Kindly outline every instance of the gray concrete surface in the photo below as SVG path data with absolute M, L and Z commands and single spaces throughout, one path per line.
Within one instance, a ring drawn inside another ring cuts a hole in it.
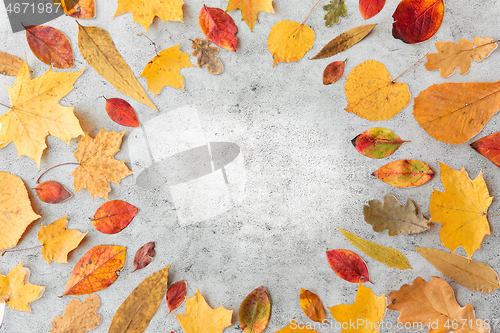
M 75 53 L 75 71 L 87 66 L 85 72 L 61 104 L 74 107 L 83 129 L 94 137 L 103 127 L 108 131 L 125 131 L 107 117 L 101 95 L 126 98 L 136 110 L 141 123 L 187 105 L 196 108 L 206 142 L 231 142 L 240 146 L 246 180 L 242 199 L 226 212 L 199 222 L 182 223 L 177 216 L 171 189 L 166 186 L 150 190 L 136 186 L 134 175 L 126 178 L 118 186 L 113 183 L 109 198 L 124 200 L 138 207 L 140 212 L 126 229 L 116 235 L 104 235 L 95 230 L 88 219 L 105 200 L 101 198 L 93 199 L 85 189 L 63 204 L 51 205 L 40 202 L 32 189 L 39 174 L 35 162 L 25 157 L 18 158 L 13 143 L 0 150 L 0 169 L 20 176 L 30 190 L 34 210 L 44 218 L 30 225 L 17 248 L 27 248 L 38 244 L 37 235 L 41 223 L 48 224 L 68 214 L 68 227 L 89 232 L 82 244 L 71 253 L 68 264 L 46 263 L 38 250 L 8 254 L 0 259 L 0 273 L 5 275 L 22 260 L 31 271 L 31 283 L 47 287 L 44 296 L 32 304 L 32 314 L 6 309 L 1 333 L 49 332 L 52 317 L 60 315 L 72 297 L 59 298 L 74 265 L 91 247 L 102 243 L 128 246 L 127 262 L 117 281 L 107 289 L 100 291 L 102 323 L 94 332 L 107 332 L 114 312 L 144 277 L 171 263 L 170 281 L 186 280 L 191 297 L 197 287 L 212 306 L 234 310 L 232 326 L 225 332 L 239 332 L 237 313 L 240 303 L 249 292 L 262 285 L 270 292 L 273 304 L 271 320 L 267 332 L 274 332 L 288 324 L 294 316 L 300 322 L 309 322 L 299 306 L 299 289 L 305 288 L 317 293 L 327 307 L 354 302 L 357 286 L 342 280 L 329 268 L 325 250 L 344 248 L 357 251 L 367 262 L 374 284 L 370 286 L 377 295 L 387 294 L 420 276 L 429 281 L 432 275 L 443 276 L 413 250 L 415 245 L 444 249 L 439 240 L 439 225 L 434 224 L 429 232 L 417 235 L 392 237 L 375 233 L 363 219 L 362 206 L 372 199 L 382 199 L 386 193 L 393 193 L 402 202 L 411 197 L 426 214 L 433 187 L 443 190 L 439 175 L 438 160 L 458 170 L 463 165 L 473 178 L 482 170 L 491 195 L 498 198 L 500 191 L 500 170 L 465 144 L 453 145 L 437 142 L 419 127 L 412 114 L 413 101 L 392 120 L 373 123 L 343 111 L 347 104 L 343 90 L 346 74 L 359 63 L 371 58 L 383 62 L 392 76 L 396 76 L 429 51 L 434 52 L 436 41 L 457 41 L 462 38 L 472 40 L 475 36 L 499 38 L 498 23 L 500 4 L 496 1 L 447 1 L 443 25 L 433 38 L 417 45 L 407 45 L 392 37 L 392 16 L 398 1 L 389 1 L 381 13 L 369 20 L 362 20 L 356 1 L 346 0 L 349 17 L 332 27 L 325 27 L 320 5 L 313 12 L 306 23 L 317 33 L 314 46 L 304 59 L 296 63 L 272 65 L 272 57 L 267 48 L 267 38 L 272 25 L 281 20 L 302 21 L 315 1 L 275 1 L 276 14 L 262 13 L 252 33 L 242 20 L 239 11 L 230 13 L 239 28 L 237 53 L 223 50 L 219 54 L 226 71 L 217 77 L 203 69 L 190 68 L 180 71 L 185 78 L 185 91 L 166 86 L 153 100 L 160 114 L 122 95 L 85 63 L 77 48 L 77 25 L 71 17 L 61 17 L 48 23 L 68 35 Z M 111 35 L 118 49 L 137 76 L 155 53 L 148 39 L 136 35 L 146 31 L 127 14 L 112 19 L 117 6 L 116 1 L 97 1 L 96 18 L 80 22 L 106 29 Z M 148 31 L 160 50 L 181 43 L 181 50 L 190 54 L 190 40 L 202 36 L 198 23 L 198 13 L 202 5 L 226 9 L 227 1 L 204 2 L 193 0 L 184 5 L 184 23 L 156 21 Z M 500 50 L 481 63 L 473 63 L 469 74 L 442 79 L 437 71 L 428 72 L 421 61 L 398 80 L 408 84 L 413 97 L 432 84 L 446 82 L 494 81 L 499 79 Z M 371 176 L 372 172 L 390 161 L 406 158 L 418 159 L 427 162 L 437 174 L 429 183 L 416 188 L 396 189 Z M 391 129 L 403 139 L 411 140 L 389 158 L 373 160 L 358 154 L 349 141 L 358 134 L 375 125 Z M 408 257 L 414 270 L 402 271 L 389 268 L 359 252 L 336 230 L 338 226 L 380 244 L 398 249 Z M 4 7 L 0 7 L 0 50 L 27 59 L 35 78 L 49 69 L 31 53 L 23 33 L 11 33 Z M 346 30 L 367 23 L 379 23 L 369 37 L 351 49 L 332 58 L 312 61 L 307 59 L 315 54 L 331 39 Z M 460 305 L 471 303 L 480 319 L 500 319 L 500 305 L 498 291 L 487 295 L 471 291 L 447 279 L 455 291 Z M 491 234 L 472 257 L 500 270 L 498 217 L 490 217 Z M 41 164 L 41 171 L 61 162 L 72 162 L 77 140 L 73 140 L 70 147 L 57 138 L 50 137 Z M 164 302 L 145 332 L 182 332 L 174 315 L 165 316 L 167 310 Z M 157 241 L 157 255 L 147 268 L 131 274 L 134 253 L 148 241 Z M 322 85 L 322 70 L 332 61 L 347 59 L 346 73 L 340 81 L 330 86 Z M 59 181 L 72 191 L 72 166 L 65 166 L 52 171 L 43 178 Z M 130 164 L 130 129 L 116 158 Z M 499 131 L 498 114 L 482 130 L 478 138 Z M 9 104 L 7 89 L 1 86 L 0 103 Z M 489 212 L 500 213 L 499 201 L 494 199 Z M 388 311 L 386 320 L 395 323 L 397 313 Z M 12 86 L 15 78 L 0 77 L 2 83 Z M 333 328 L 321 328 L 322 332 L 341 331 Z

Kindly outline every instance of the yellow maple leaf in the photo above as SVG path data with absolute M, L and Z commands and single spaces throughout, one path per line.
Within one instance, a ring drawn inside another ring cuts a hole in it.
M 276 23 L 271 30 L 267 41 L 269 50 L 273 56 L 274 60 L 273 66 L 280 62 L 294 62 L 302 59 L 306 52 L 310 50 L 313 44 L 315 37 L 314 31 L 305 24 L 291 21 L 281 21 Z
M 73 112 L 74 107 L 64 107 L 58 104 L 59 100 L 71 91 L 74 83 L 85 69 L 78 72 L 54 72 L 51 68 L 43 75 L 35 79 L 30 79 L 30 70 L 25 60 L 15 80 L 13 87 L 8 87 L 11 104 L 11 109 L 0 117 L 1 128 L 0 133 L 0 148 L 13 141 L 15 145 L 19 156 L 24 155 L 33 159 L 39 168 L 42 154 L 46 146 L 45 138 L 49 135 L 57 137 L 69 144 L 71 139 L 84 134 L 76 117 Z
M 97 196 L 108 199 L 108 194 L 110 190 L 109 182 L 113 182 L 119 184 L 120 180 L 132 173 L 123 161 L 119 161 L 113 158 L 114 154 L 119 151 L 124 132 L 119 133 L 115 132 L 108 132 L 102 129 L 94 140 L 90 136 L 86 135 L 79 141 L 77 150 L 73 154 L 80 165 L 73 171 L 75 192 L 77 192 L 86 187 L 94 199 Z
M 410 93 L 406 84 L 393 81 L 385 66 L 380 62 L 373 60 L 367 60 L 354 68 L 349 74 L 345 83 L 345 93 L 347 98 L 348 104 L 345 110 L 353 113 L 362 118 L 372 121 L 387 120 L 393 117 L 403 109 L 410 102 Z
M 42 224 L 37 237 L 42 245 L 42 255 L 49 265 L 51 260 L 60 263 L 67 263 L 67 256 L 69 252 L 76 248 L 83 239 L 87 233 L 83 233 L 75 229 L 66 229 L 67 221 L 66 220 L 66 216 L 55 221 L 46 227 Z
M 473 42 L 469 41 L 465 39 L 461 39 L 458 43 L 448 42 L 437 42 L 435 45 L 438 51 L 438 52 L 427 55 L 427 61 L 425 64 L 426 69 L 430 71 L 439 69 L 442 77 L 445 78 L 453 74 L 457 66 L 460 74 L 464 74 L 468 72 L 472 61 L 481 62 L 484 58 L 488 57 L 491 52 L 497 48 L 497 45 L 492 38 L 485 38 L 475 37 Z
M 334 319 L 341 324 L 343 333 L 374 333 L 378 332 L 380 324 L 385 314 L 386 304 L 385 295 L 377 296 L 372 292 L 370 288 L 363 286 L 360 282 L 356 298 L 355 303 L 348 305 L 343 304 L 332 307 L 329 308 Z M 350 323 L 355 322 L 354 328 Z
M 139 23 L 148 31 L 149 26 L 152 24 L 154 18 L 157 16 L 164 22 L 168 20 L 175 21 L 179 21 L 183 22 L 183 12 L 182 7 L 184 2 L 180 0 L 118 0 L 118 8 L 113 17 L 129 12 L 131 13 L 134 21 Z
M 22 179 L 7 172 L 0 172 L 0 251 L 10 248 L 16 245 L 29 224 L 41 217 L 33 211 L 26 187 Z
M 156 95 L 161 91 L 163 87 L 167 85 L 184 90 L 184 78 L 180 73 L 180 69 L 195 66 L 189 61 L 190 55 L 183 52 L 179 49 L 180 44 L 160 51 L 145 67 L 142 73 L 139 77 L 143 77 L 147 79 L 148 85 L 148 90 L 152 91 Z
M 487 210 L 492 201 L 493 197 L 490 197 L 481 172 L 474 180 L 471 180 L 463 167 L 460 171 L 451 168 L 440 162 L 441 172 L 441 178 L 445 191 L 441 192 L 435 189 L 431 195 L 430 206 L 430 212 L 432 217 L 432 221 L 442 224 L 440 235 L 441 241 L 445 247 L 449 248 L 453 253 L 460 245 L 464 248 L 469 258 L 479 248 L 484 237 L 490 234 L 489 224 L 487 218 Z
M 253 28 L 258 19 L 259 12 L 262 11 L 270 13 L 274 13 L 273 3 L 272 0 L 229 0 L 226 12 L 235 10 L 239 9 L 241 12 L 242 18 L 246 23 L 249 27 L 252 32 Z
M 194 296 L 190 298 L 186 298 L 186 308 L 184 313 L 179 315 L 174 315 L 178 320 L 185 333 L 220 333 L 227 327 L 231 325 L 232 314 L 233 310 L 228 310 L 221 306 L 217 309 L 213 309 L 208 305 L 203 296 L 197 288 Z
M 11 309 L 31 312 L 30 307 L 30 303 L 39 298 L 42 294 L 45 287 L 34 285 L 28 283 L 29 271 L 22 266 L 22 261 L 5 276 L 0 274 L 0 303 L 6 303 Z

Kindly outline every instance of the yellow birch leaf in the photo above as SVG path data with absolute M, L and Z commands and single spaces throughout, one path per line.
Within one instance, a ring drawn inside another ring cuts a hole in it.
M 190 55 L 180 51 L 179 48 L 180 44 L 160 51 L 145 67 L 142 73 L 139 77 L 143 77 L 147 79 L 148 85 L 148 90 L 152 91 L 156 95 L 161 91 L 163 87 L 167 85 L 184 90 L 184 78 L 180 73 L 180 69 L 195 66 L 189 61 Z
M 78 23 L 79 30 L 78 37 L 78 45 L 81 55 L 97 73 L 114 86 L 117 90 L 141 103 L 146 105 L 157 111 L 159 111 L 151 101 L 129 66 L 117 50 L 108 32 L 97 27 L 91 27 L 83 26 Z
M 221 306 L 217 309 L 213 309 L 208 305 L 203 296 L 197 288 L 194 296 L 186 299 L 185 313 L 178 315 L 173 314 L 178 320 L 185 333 L 220 333 L 227 327 L 231 325 L 232 315 L 233 310 L 228 310 Z
M 326 312 L 324 308 L 323 304 L 320 298 L 315 294 L 308 290 L 302 288 L 300 291 L 300 305 L 305 314 L 312 320 L 316 322 L 322 323 L 326 318 Z
M 184 2 L 180 0 L 118 0 L 118 8 L 113 17 L 129 12 L 131 13 L 134 21 L 139 23 L 148 31 L 149 26 L 153 23 L 154 18 L 157 16 L 164 22 L 168 20 L 175 21 L 179 21 L 183 22 L 183 12 L 182 7 Z
M 274 60 L 273 66 L 280 62 L 294 62 L 302 59 L 306 52 L 310 50 L 313 44 L 315 37 L 314 31 L 306 25 L 291 21 L 281 21 L 276 23 L 271 30 L 267 41 L 269 50 L 273 56 Z
M 425 64 L 426 69 L 430 71 L 439 69 L 442 77 L 445 78 L 453 74 L 455 68 L 459 67 L 459 73 L 464 74 L 468 72 L 472 61 L 480 62 L 485 58 L 489 56 L 491 52 L 497 48 L 497 45 L 492 38 L 485 38 L 475 37 L 473 42 L 469 41 L 465 39 L 461 39 L 458 43 L 448 42 L 437 42 L 435 45 L 438 51 L 438 52 L 427 55 L 427 61 Z
M 11 309 L 31 312 L 30 307 L 30 303 L 39 298 L 42 294 L 45 287 L 34 285 L 28 283 L 29 275 L 29 270 L 28 270 L 22 266 L 22 261 L 5 276 L 0 274 L 0 303 L 6 303 Z
M 51 68 L 43 75 L 35 79 L 30 79 L 30 69 L 25 61 L 15 80 L 13 87 L 8 87 L 11 104 L 11 109 L 0 117 L 1 128 L 0 133 L 0 148 L 13 141 L 15 145 L 19 156 L 24 155 L 33 159 L 39 168 L 42 154 L 46 146 L 46 136 L 51 135 L 57 137 L 64 141 L 69 145 L 71 140 L 83 134 L 79 121 L 73 113 L 73 107 L 64 107 L 58 104 L 59 100 L 71 91 L 75 82 L 85 69 L 78 72 L 54 72 Z
M 24 183 L 20 177 L 11 174 L 7 172 L 0 171 L 0 251 L 14 247 L 20 239 L 28 226 L 35 220 L 42 217 L 33 211 L 26 187 Z
M 67 263 L 67 257 L 68 253 L 77 247 L 83 239 L 87 233 L 83 233 L 75 229 L 66 229 L 67 222 L 66 220 L 67 216 L 62 218 L 45 227 L 43 223 L 37 237 L 42 245 L 42 256 L 49 265 L 51 260 L 60 263 Z
M 77 151 L 74 152 L 74 156 L 80 165 L 73 171 L 75 192 L 77 192 L 86 187 L 94 199 L 96 196 L 108 199 L 108 194 L 111 189 L 108 183 L 112 182 L 119 184 L 120 180 L 132 173 L 123 161 L 120 161 L 113 158 L 114 154 L 119 151 L 124 132 L 119 133 L 115 132 L 108 132 L 102 129 L 94 140 L 88 134 L 79 141 Z
M 20 70 L 23 64 L 23 61 L 19 58 L 17 57 L 0 51 L 0 74 L 5 75 L 12 76 L 16 76 Z
M 253 28 L 258 19 L 259 12 L 262 11 L 270 13 L 274 13 L 273 2 L 272 0 L 229 0 L 226 12 L 233 11 L 239 9 L 241 12 L 242 20 L 244 20 L 249 27 L 252 32 Z
M 381 322 L 385 314 L 386 304 L 385 295 L 377 296 L 372 292 L 370 288 L 363 286 L 360 282 L 356 298 L 354 304 L 348 305 L 342 304 L 329 308 L 333 317 L 342 327 L 342 333 L 377 333 Z M 354 328 L 349 324 L 353 322 L 357 323 Z
M 393 267 L 401 270 L 412 269 L 406 257 L 399 251 L 392 248 L 385 247 L 377 244 L 373 242 L 363 239 L 352 233 L 344 230 L 340 228 L 337 229 L 355 246 L 362 251 L 367 255 L 380 262 L 383 263 L 389 267 Z
M 101 316 L 94 312 L 96 312 L 100 305 L 100 297 L 96 294 L 91 294 L 86 297 L 83 303 L 77 298 L 73 298 L 66 307 L 62 316 L 57 316 L 52 319 L 51 323 L 52 329 L 49 333 L 84 333 L 92 330 L 100 324 L 101 320 Z
M 441 241 L 445 247 L 449 248 L 453 253 L 460 245 L 464 248 L 470 260 L 473 253 L 480 248 L 482 242 L 485 236 L 490 234 L 489 224 L 487 218 L 487 210 L 491 203 L 493 198 L 489 196 L 488 190 L 482 176 L 482 171 L 473 181 L 469 178 L 467 173 L 463 167 L 460 171 L 451 168 L 440 162 L 441 172 L 441 178 L 445 191 L 441 192 L 435 189 L 431 195 L 430 204 L 430 210 L 432 221 L 442 224 L 440 235 Z
M 319 333 L 311 327 L 310 328 L 309 324 L 304 325 L 304 324 L 297 323 L 295 319 L 293 319 L 288 325 L 278 331 L 274 332 L 277 333 Z
M 345 110 L 355 114 L 360 117 L 372 121 L 387 120 L 392 118 L 404 108 L 410 102 L 410 93 L 406 84 L 397 82 L 393 82 L 385 66 L 380 62 L 373 60 L 367 60 L 354 68 L 349 74 L 345 83 L 345 93 L 347 98 L 348 104 Z

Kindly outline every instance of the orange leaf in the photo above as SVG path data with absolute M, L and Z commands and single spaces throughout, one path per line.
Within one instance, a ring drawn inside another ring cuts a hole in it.
M 482 138 L 470 144 L 470 146 L 474 149 L 479 153 L 487 158 L 497 166 L 500 167 L 500 132 L 497 132 Z
M 253 28 L 258 19 L 259 12 L 262 11 L 270 13 L 274 13 L 273 4 L 272 0 L 229 0 L 226 12 L 235 10 L 239 9 L 241 12 L 242 20 L 244 20 L 249 27 L 252 32 Z
M 66 307 L 62 316 L 56 316 L 51 320 L 52 330 L 48 333 L 84 333 L 92 330 L 101 323 L 101 316 L 96 312 L 101 303 L 98 294 L 92 294 L 87 296 L 83 303 L 77 298 L 73 298 Z
M 186 282 L 183 280 L 179 281 L 178 281 L 170 286 L 167 291 L 166 296 L 167 305 L 170 312 L 175 310 L 176 309 L 184 302 L 187 290 L 186 287 Z
M 332 250 L 326 252 L 328 261 L 333 271 L 340 277 L 345 280 L 349 282 L 355 283 L 364 282 L 371 282 L 369 276 L 368 269 L 365 262 L 355 253 L 351 251 L 342 249 Z
M 374 172 L 373 175 L 383 181 L 392 186 L 402 188 L 414 186 L 419 186 L 424 184 L 430 180 L 434 174 L 433 170 L 426 164 L 420 161 L 414 160 L 399 160 L 388 163 Z
M 110 98 L 106 100 L 105 109 L 109 117 L 115 122 L 123 126 L 134 127 L 139 127 L 139 122 L 136 115 L 134 108 L 126 101 L 122 99 L 118 98 Z
M 30 48 L 37 58 L 46 64 L 49 65 L 53 64 L 54 67 L 59 68 L 70 68 L 74 66 L 72 49 L 68 39 L 62 32 L 49 26 L 39 26 L 31 25 L 25 27 L 26 31 L 26 37 Z
M 90 249 L 76 264 L 68 280 L 63 296 L 68 295 L 79 295 L 92 293 L 106 288 L 112 284 L 118 277 L 117 272 L 121 270 L 125 264 L 126 252 L 126 248 L 121 246 L 111 245 L 99 245 Z
M 237 28 L 232 18 L 225 12 L 219 8 L 207 7 L 204 5 L 201 10 L 199 16 L 199 24 L 202 31 L 209 40 L 221 47 L 236 52 L 237 38 L 235 35 L 237 32 Z
M 443 20 L 445 8 L 444 1 L 442 0 L 402 0 L 393 15 L 394 20 L 392 33 L 395 39 L 399 39 L 406 43 L 411 44 L 422 42 L 432 37 L 438 30 Z
M 300 289 L 300 305 L 305 314 L 313 321 L 322 323 L 326 318 L 326 312 L 324 308 L 323 304 L 318 296 L 310 291 L 305 289 Z
M 135 256 L 134 259 L 134 271 L 141 269 L 145 267 L 151 263 L 152 259 L 155 255 L 156 254 L 155 249 L 155 242 L 153 241 L 145 244 L 137 251 Z
M 346 61 L 335 61 L 331 63 L 325 68 L 325 69 L 323 73 L 323 83 L 324 85 L 328 85 L 337 82 L 342 76 L 344 72 L 345 62 Z
M 4 75 L 13 76 L 17 76 L 23 64 L 23 61 L 19 58 L 13 55 L 6 53 L 0 51 L 0 74 Z
M 41 183 L 35 187 L 36 193 L 40 200 L 46 203 L 56 204 L 66 200 L 72 196 L 70 192 L 61 184 L 55 181 L 48 181 Z
M 62 0 L 61 2 L 64 12 L 68 15 L 74 18 L 89 19 L 94 18 L 95 14 L 95 9 L 94 0 Z
M 383 8 L 385 4 L 385 0 L 359 0 L 359 6 L 360 12 L 361 14 L 364 19 L 368 19 L 374 16 L 380 12 Z
M 113 200 L 105 203 L 98 208 L 92 220 L 92 223 L 96 230 L 106 234 L 114 234 L 119 232 L 128 226 L 139 210 L 134 206 L 126 202 L 119 200 Z

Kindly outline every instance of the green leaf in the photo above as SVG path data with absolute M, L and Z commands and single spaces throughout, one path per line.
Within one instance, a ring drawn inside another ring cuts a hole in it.
M 358 152 L 365 156 L 376 159 L 384 158 L 394 153 L 404 142 L 409 142 L 400 139 L 395 133 L 387 129 L 376 127 L 377 128 L 372 128 L 360 134 L 353 139 L 352 143 Z
M 244 333 L 259 333 L 265 330 L 269 322 L 271 311 L 271 304 L 269 296 L 264 287 L 261 286 L 250 293 L 243 301 L 239 310 L 239 319 L 240 325 Z

